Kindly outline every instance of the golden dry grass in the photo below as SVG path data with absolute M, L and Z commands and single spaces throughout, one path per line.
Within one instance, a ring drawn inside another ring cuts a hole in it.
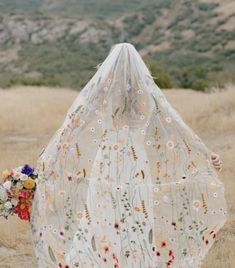
M 234 193 L 235 183 L 235 167 L 234 163 L 235 157 L 235 86 L 229 86 L 226 90 L 207 94 L 188 90 L 175 90 L 165 91 L 166 96 L 170 102 L 180 113 L 184 119 L 204 141 L 211 149 L 220 154 L 224 162 L 224 166 L 220 176 L 225 185 L 226 193 L 226 197 L 228 201 L 229 212 L 228 221 L 224 227 L 219 233 L 217 240 L 207 256 L 203 268 L 233 268 L 235 261 L 235 229 L 233 224 L 235 219 L 235 197 Z M 27 162 L 35 166 L 38 155 L 41 150 L 47 143 L 50 137 L 63 121 L 67 110 L 78 93 L 67 89 L 57 89 L 25 87 L 18 87 L 8 90 L 0 90 L 0 170 L 7 168 L 13 168 Z M 29 224 L 12 217 L 7 221 L 0 219 L 0 268 L 37 268 L 31 242 Z

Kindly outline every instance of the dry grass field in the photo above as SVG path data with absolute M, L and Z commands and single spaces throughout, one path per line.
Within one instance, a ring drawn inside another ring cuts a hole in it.
M 220 154 L 224 164 L 223 170 L 220 174 L 220 179 L 225 183 L 226 197 L 228 202 L 229 212 L 227 223 L 220 232 L 214 245 L 207 256 L 203 268 L 231 268 L 235 267 L 235 183 L 235 86 L 228 86 L 226 90 L 220 91 L 216 90 L 212 93 L 204 93 L 187 90 L 174 90 L 164 91 L 169 101 L 180 113 L 188 125 L 192 127 L 195 131 L 211 149 Z M 74 91 L 66 89 L 62 89 L 27 87 L 19 87 L 6 90 L 0 90 L 0 170 L 11 168 L 27 163 L 34 165 L 41 150 L 47 143 L 50 137 L 62 122 L 69 107 L 78 93 Z M 29 224 L 12 217 L 7 221 L 0 219 L 0 268 L 37 268 L 32 248 Z

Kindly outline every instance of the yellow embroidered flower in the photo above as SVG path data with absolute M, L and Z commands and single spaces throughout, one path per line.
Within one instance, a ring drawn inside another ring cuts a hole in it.
M 62 252 L 55 252 L 56 255 L 58 260 L 61 261 L 65 260 L 64 259 L 64 253 Z
M 65 195 L 65 191 L 63 190 L 61 190 L 57 193 L 61 196 L 64 196 Z
M 32 190 L 36 185 L 35 181 L 31 178 L 29 176 L 24 182 L 23 186 L 25 186 L 23 187 L 29 190 Z
M 72 127 L 74 127 L 78 126 L 80 121 L 80 117 L 78 116 L 74 117 L 73 117 L 71 121 L 72 125 Z

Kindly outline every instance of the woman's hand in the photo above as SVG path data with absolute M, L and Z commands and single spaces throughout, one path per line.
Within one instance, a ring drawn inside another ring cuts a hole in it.
M 211 160 L 214 167 L 217 171 L 221 171 L 222 169 L 222 162 L 219 155 L 213 152 L 211 154 Z

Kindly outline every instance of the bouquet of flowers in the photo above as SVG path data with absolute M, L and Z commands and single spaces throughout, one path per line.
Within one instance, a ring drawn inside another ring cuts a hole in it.
M 3 182 L 0 186 L 0 215 L 7 219 L 9 215 L 17 214 L 20 219 L 30 221 L 30 215 L 32 207 L 32 203 L 36 186 L 37 178 L 38 176 L 34 169 L 27 164 L 23 166 L 13 169 L 12 171 L 6 170 L 3 173 Z

